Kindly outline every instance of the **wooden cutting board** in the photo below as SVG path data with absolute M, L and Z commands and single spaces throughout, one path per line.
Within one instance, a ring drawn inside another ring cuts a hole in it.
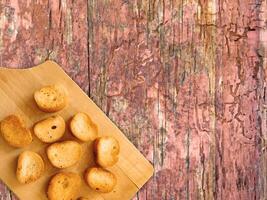
M 41 111 L 37 107 L 34 101 L 33 96 L 33 92 L 45 85 L 54 84 L 62 84 L 68 90 L 69 96 L 69 105 L 64 109 L 58 113 L 68 122 L 73 115 L 78 112 L 86 112 L 98 126 L 99 130 L 99 136 L 108 135 L 112 135 L 119 141 L 121 148 L 120 158 L 118 163 L 114 166 L 108 169 L 114 173 L 117 177 L 118 181 L 117 185 L 112 193 L 102 194 L 93 191 L 83 182 L 78 197 L 83 196 L 93 200 L 127 200 L 133 197 L 136 192 L 146 183 L 153 173 L 153 167 L 116 126 L 96 105 L 62 69 L 54 62 L 47 61 L 45 63 L 29 69 L 14 69 L 0 68 L 0 120 L 11 114 L 19 114 L 26 122 L 28 127 L 32 127 L 38 121 L 52 115 Z M 0 177 L 21 200 L 42 200 L 47 199 L 46 192 L 48 182 L 52 175 L 60 171 L 71 171 L 76 172 L 83 176 L 83 173 L 87 167 L 95 165 L 92 150 L 92 142 L 82 143 L 83 149 L 83 156 L 80 162 L 73 167 L 61 170 L 52 167 L 48 161 L 45 153 L 45 149 L 48 145 L 41 142 L 34 136 L 34 140 L 32 144 L 25 148 L 19 149 L 11 147 L 0 137 Z M 46 165 L 46 171 L 44 175 L 35 182 L 23 185 L 18 182 L 15 175 L 17 156 L 26 149 L 40 153 L 45 161 Z M 67 130 L 62 140 L 70 139 L 77 140 Z

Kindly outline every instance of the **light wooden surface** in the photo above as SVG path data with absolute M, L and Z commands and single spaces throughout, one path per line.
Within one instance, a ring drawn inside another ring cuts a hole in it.
M 111 135 L 118 139 L 121 149 L 119 162 L 114 166 L 109 169 L 118 177 L 118 183 L 115 189 L 111 193 L 105 194 L 100 194 L 93 191 L 87 187 L 84 181 L 80 191 L 79 196 L 87 196 L 92 198 L 101 199 L 116 200 L 121 199 L 126 200 L 131 198 L 144 184 L 153 174 L 153 167 L 131 143 L 124 135 L 87 96 L 64 72 L 55 62 L 47 61 L 36 67 L 25 70 L 5 69 L 0 67 L 0 97 L 1 101 L 0 108 L 0 119 L 10 114 L 18 114 L 26 120 L 28 126 L 32 127 L 34 123 L 51 115 L 40 111 L 37 107 L 33 99 L 33 92 L 43 86 L 51 84 L 61 84 L 68 90 L 69 96 L 69 105 L 59 113 L 67 122 L 76 112 L 86 112 L 98 126 L 99 130 L 99 136 L 106 135 Z M 30 146 L 20 149 L 12 148 L 5 143 L 1 137 L 0 142 L 0 156 L 2 164 L 0 166 L 0 177 L 20 199 L 24 200 L 35 199 L 46 199 L 46 195 L 45 191 L 49 178 L 59 170 L 52 167 L 49 163 L 44 152 L 47 145 L 43 144 L 34 136 L 34 141 Z M 20 152 L 26 149 L 29 149 L 40 153 L 46 161 L 46 172 L 40 179 L 33 183 L 24 185 L 18 183 L 15 176 L 16 159 Z M 73 167 L 61 171 L 74 171 L 82 175 L 85 169 L 90 166 L 94 166 L 94 161 L 92 151 L 92 142 L 82 143 L 83 144 L 83 156 L 80 162 Z M 75 139 L 68 131 L 62 140 L 71 139 Z

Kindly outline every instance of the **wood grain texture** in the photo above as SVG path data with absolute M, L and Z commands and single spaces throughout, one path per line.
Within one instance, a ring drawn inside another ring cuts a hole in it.
M 42 62 L 48 58 L 56 60 L 74 80 L 80 85 L 123 131 L 142 153 L 155 165 L 155 176 L 143 188 L 134 199 L 162 200 L 187 199 L 258 199 L 263 200 L 267 198 L 267 186 L 266 121 L 267 117 L 266 108 L 266 36 L 266 2 L 261 0 L 135 0 L 131 1 L 123 0 L 79 0 L 75 1 L 65 0 L 44 0 L 32 1 L 2 0 L 1 4 L 0 17 L 0 35 L 1 65 L 13 67 L 32 66 Z M 2 196 L 9 196 L 6 189 L 2 187 Z

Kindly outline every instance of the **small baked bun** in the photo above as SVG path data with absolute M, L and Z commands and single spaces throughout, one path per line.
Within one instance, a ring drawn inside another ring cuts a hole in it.
M 76 200 L 91 200 L 85 197 L 81 197 Z
M 72 119 L 70 123 L 70 128 L 73 135 L 82 141 L 87 142 L 85 141 L 94 140 L 97 136 L 97 134 L 98 130 L 96 124 L 94 124 L 88 115 L 84 113 L 77 113 Z
M 85 175 L 85 180 L 90 187 L 96 191 L 103 193 L 106 193 L 111 192 L 114 188 L 117 182 L 116 176 L 114 174 L 107 170 L 100 168 L 93 167 L 86 170 Z
M 79 191 L 79 189 L 81 185 L 81 179 L 79 175 L 75 173 L 69 172 L 60 172 L 52 177 L 49 183 L 47 192 L 48 198 L 50 200 L 74 200 Z
M 10 115 L 1 121 L 1 127 L 0 127 L 2 135 L 5 141 L 10 145 L 14 147 L 24 147 L 28 145 L 32 142 L 32 135 L 30 131 L 25 125 L 21 118 L 15 115 Z
M 65 122 L 63 118 L 61 116 L 57 115 L 56 115 L 43 120 L 37 123 L 36 124 L 34 127 L 34 133 L 41 141 L 46 143 L 50 143 L 54 142 L 58 140 L 64 135 L 65 129 Z
M 44 171 L 44 163 L 42 157 L 38 154 L 34 152 L 30 151 L 24 151 L 24 152 L 20 154 L 18 158 L 17 165 L 16 175 L 19 182 L 24 184 L 36 181 L 42 175 Z
M 94 143 L 94 153 L 96 157 L 96 163 L 100 166 L 106 168 L 104 167 L 109 167 L 114 165 L 114 164 L 118 162 L 120 150 L 119 142 L 113 137 L 109 136 L 105 136 L 103 137 L 97 138 Z
M 66 89 L 59 85 L 49 85 L 51 86 L 46 86 L 42 88 L 34 93 L 34 98 L 40 110 L 44 111 L 45 112 L 56 112 L 64 108 L 67 104 L 67 94 Z
M 82 148 L 80 144 L 74 141 L 63 141 L 65 142 L 61 142 L 55 143 L 51 145 L 47 148 L 47 154 L 48 158 L 53 166 L 59 168 L 66 168 L 75 165 L 80 159 L 82 152 Z

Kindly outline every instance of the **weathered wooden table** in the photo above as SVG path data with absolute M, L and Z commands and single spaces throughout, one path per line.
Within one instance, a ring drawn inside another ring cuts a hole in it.
M 155 176 L 143 188 L 134 199 L 144 200 L 213 199 L 267 200 L 267 119 L 266 79 L 267 13 L 267 2 L 260 0 L 81 0 L 2 0 L 0 11 L 0 65 L 14 68 L 29 67 L 36 65 L 47 59 L 52 59 L 59 63 L 65 70 L 124 132 L 127 136 L 155 166 Z M 5 186 L 1 184 L 1 200 L 16 199 Z

